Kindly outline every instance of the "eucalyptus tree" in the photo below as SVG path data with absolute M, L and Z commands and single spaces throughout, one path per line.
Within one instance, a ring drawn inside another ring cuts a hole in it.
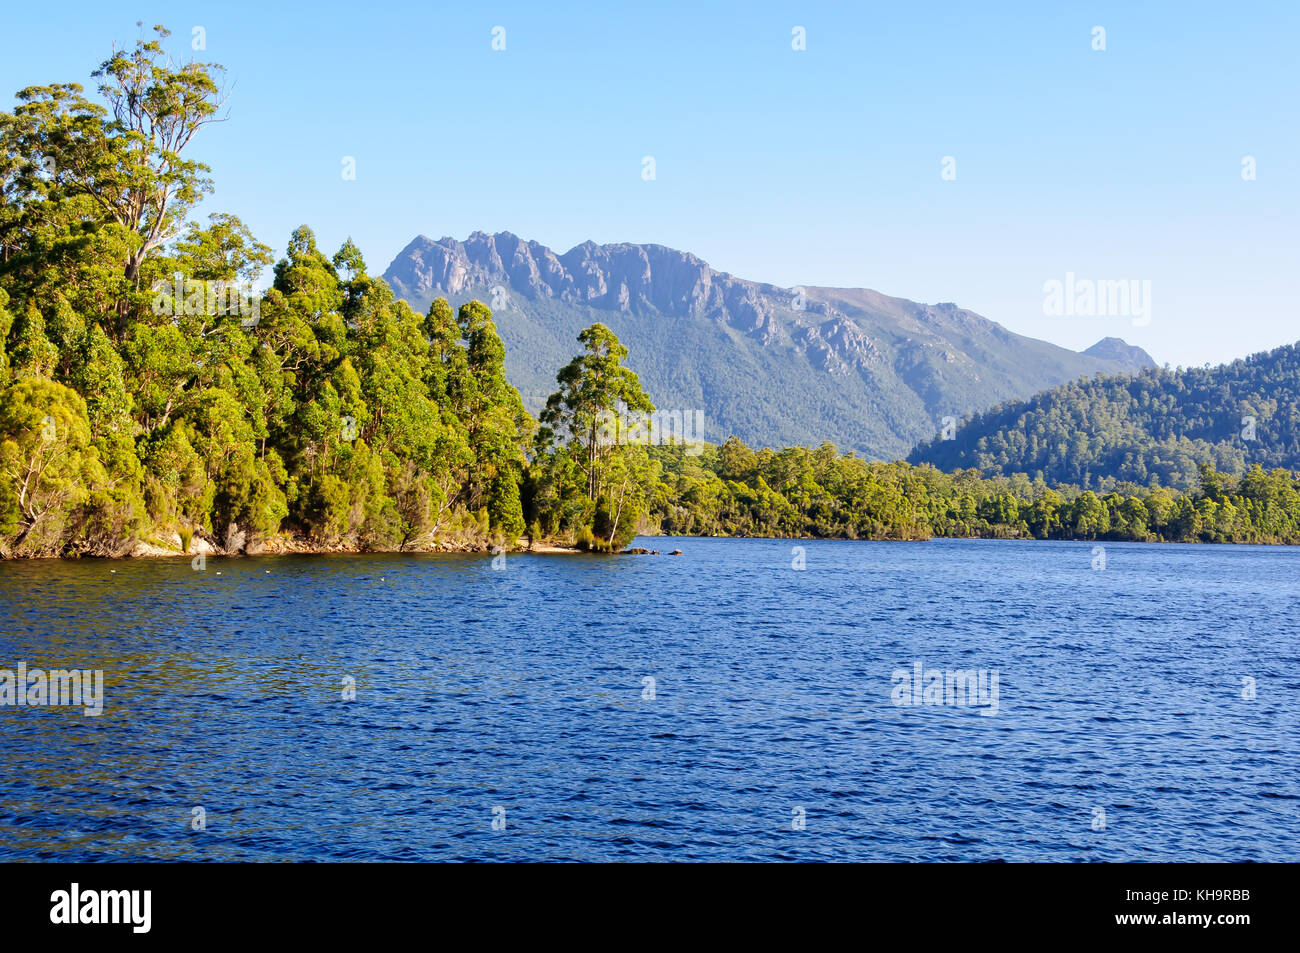
M 568 452 L 585 476 L 587 496 L 595 502 L 602 493 L 608 459 L 620 449 L 622 430 L 619 416 L 625 412 L 652 413 L 655 408 L 642 389 L 636 374 L 623 365 L 629 351 L 606 325 L 597 322 L 581 332 L 577 339 L 585 348 L 558 373 L 556 380 L 561 388 L 550 396 L 540 418 L 537 445 L 540 452 L 549 452 L 558 446 Z

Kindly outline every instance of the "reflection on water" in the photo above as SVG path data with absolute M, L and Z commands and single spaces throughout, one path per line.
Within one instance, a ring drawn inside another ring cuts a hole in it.
M 183 560 L 0 563 L 0 665 L 104 670 L 106 710 L 94 719 L 77 709 L 0 707 L 0 859 L 130 860 L 717 859 L 1291 860 L 1300 834 L 1300 690 L 1295 548 L 1107 545 L 1107 570 L 1092 572 L 1091 544 L 940 541 L 919 544 L 804 542 L 807 570 L 792 571 L 789 541 L 655 539 L 655 549 L 683 548 L 684 557 L 513 556 L 496 572 L 487 556 L 338 556 L 211 559 L 202 573 Z M 892 671 L 925 667 L 997 670 L 1001 693 L 995 718 L 959 706 L 894 706 Z M 193 807 L 204 807 L 206 830 L 191 829 Z M 1243 698 L 1242 678 L 1255 678 L 1256 698 Z M 493 830 L 493 808 L 504 808 L 505 829 Z M 644 677 L 655 678 L 654 698 L 642 698 Z M 344 700 L 345 677 L 355 680 L 356 700 Z

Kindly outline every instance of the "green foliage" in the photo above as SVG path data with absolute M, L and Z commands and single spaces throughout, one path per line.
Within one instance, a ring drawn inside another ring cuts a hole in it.
M 513 545 L 524 532 L 525 526 L 517 478 L 510 471 L 503 471 L 494 477 L 489 488 L 488 505 L 490 528 L 503 536 L 507 543 Z
M 966 420 L 951 441 L 939 439 L 917 447 L 908 459 L 915 463 L 931 463 L 941 468 L 974 467 L 991 474 L 1028 473 L 1054 483 L 1073 483 L 1104 492 L 1123 482 L 1189 489 L 1198 486 L 1200 465 L 1210 463 L 1217 470 L 1240 476 L 1250 467 L 1300 469 L 1300 346 L 1290 345 L 1214 368 L 1148 369 L 1132 377 L 1102 377 L 1070 383 L 1022 401 L 1004 404 Z
M 422 317 L 374 277 L 351 239 L 330 258 L 305 225 L 295 230 L 252 317 L 220 292 L 232 282 L 252 282 L 271 257 L 235 216 L 217 213 L 202 227 L 187 218 L 209 186 L 204 165 L 182 154 L 219 110 L 218 66 L 169 60 L 159 38 L 115 54 L 96 72 L 105 106 L 87 101 L 77 83 L 26 89 L 13 113 L 0 113 L 0 553 L 8 555 L 120 554 L 140 539 L 167 540 L 175 531 L 188 552 L 196 536 L 232 553 L 288 536 L 348 549 L 485 548 L 500 540 L 568 538 L 585 550 L 618 551 L 640 532 L 889 539 L 959 536 L 1274 542 L 1300 542 L 1300 486 L 1290 469 L 1300 458 L 1300 419 L 1294 389 L 1300 354 L 1289 348 L 1214 371 L 1160 372 L 1081 383 L 979 416 L 953 441 L 917 451 L 967 467 L 947 474 L 929 465 L 867 462 L 832 447 L 751 450 L 734 437 L 717 447 L 647 446 L 629 438 L 625 414 L 654 411 L 615 333 L 597 322 L 577 335 L 582 350 L 561 369 L 537 430 L 505 373 L 504 347 L 487 306 L 436 300 Z M 1257 440 L 1246 448 L 1233 436 L 1245 414 L 1257 417 Z
M 929 536 L 1194 542 L 1300 543 L 1300 475 L 1282 468 L 1266 471 L 1256 465 L 1239 479 L 1203 465 L 1196 488 L 1185 493 L 1124 483 L 1103 496 L 1076 486 L 1052 486 L 1024 475 L 984 477 L 975 469 L 944 473 L 928 465 L 871 462 L 821 449 L 762 450 L 752 455 L 753 465 L 739 480 L 725 478 L 738 454 L 750 453 L 735 439 L 691 459 L 678 447 L 653 448 L 651 453 L 662 465 L 661 483 L 650 491 L 651 509 L 647 519 L 673 535 L 769 536 L 862 539 L 917 539 Z
M 3 548 L 50 555 L 60 553 L 69 545 L 83 508 L 106 490 L 107 476 L 92 441 L 84 401 L 66 386 L 44 379 L 26 377 L 16 380 L 0 394 L 0 516 L 0 526 L 7 530 Z
M 586 476 L 586 495 L 593 500 L 606 489 L 606 471 L 611 461 L 624 454 L 626 448 L 620 440 L 620 416 L 630 412 L 651 413 L 655 408 L 641 388 L 635 373 L 622 365 L 629 352 L 606 325 L 597 323 L 581 332 L 577 337 L 585 350 L 559 372 L 556 379 L 561 388 L 549 398 L 540 419 L 537 443 L 539 452 L 547 452 L 558 446 L 564 447 L 573 461 Z
M 533 423 L 504 373 L 504 350 L 488 309 L 474 301 L 454 315 L 443 300 L 423 319 L 368 274 L 363 257 L 351 239 L 330 259 L 305 225 L 295 230 L 266 294 L 248 299 L 249 287 L 272 257 L 236 216 L 216 212 L 202 226 L 187 217 L 209 186 L 204 165 L 183 153 L 219 112 L 219 67 L 169 58 L 162 46 L 168 32 L 156 27 L 156 37 L 114 54 L 95 73 L 104 104 L 89 102 L 76 83 L 23 90 L 13 114 L 0 114 L 0 387 L 5 397 L 0 485 L 0 548 L 16 554 L 124 551 L 138 538 L 164 539 L 177 529 L 187 549 L 194 533 L 231 552 L 289 533 L 329 546 L 384 549 L 433 546 L 451 532 L 458 547 L 519 538 L 524 529 L 520 488 Z M 39 437 L 54 426 L 58 440 Z
M 642 446 L 629 440 L 626 423 L 629 413 L 651 413 L 655 408 L 643 391 L 635 373 L 622 365 L 629 352 L 604 324 L 595 324 L 577 335 L 585 349 L 560 371 L 556 379 L 561 388 L 549 398 L 537 433 L 534 466 L 538 479 L 529 484 L 533 494 L 530 512 L 538 513 L 543 526 L 573 532 L 593 531 L 599 550 L 622 550 L 636 534 L 641 523 L 648 491 L 655 485 L 658 470 Z

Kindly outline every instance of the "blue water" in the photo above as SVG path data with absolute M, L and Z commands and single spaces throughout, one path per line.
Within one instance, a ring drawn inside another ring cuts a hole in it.
M 794 542 L 769 540 L 655 539 L 638 543 L 683 556 L 510 555 L 499 571 L 488 556 L 339 556 L 210 560 L 202 573 L 179 560 L 0 563 L 0 667 L 104 669 L 107 703 L 98 719 L 67 708 L 0 708 L 0 859 L 121 860 L 1296 860 L 1300 839 L 1300 550 L 1292 548 L 1106 544 L 1107 568 L 1093 571 L 1092 543 L 970 541 L 913 543 L 803 542 L 806 570 L 792 569 Z M 923 667 L 998 672 L 997 714 L 964 705 L 895 705 L 893 671 Z M 343 677 L 355 678 L 356 700 L 343 700 Z M 193 807 L 204 808 L 206 829 L 192 829 Z M 1255 698 L 1243 698 L 1243 677 L 1255 679 Z

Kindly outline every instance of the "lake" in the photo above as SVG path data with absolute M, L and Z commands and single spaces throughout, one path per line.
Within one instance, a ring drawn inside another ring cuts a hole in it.
M 1295 860 L 1300 834 L 1300 552 L 1295 548 L 1087 543 L 950 540 L 910 543 L 652 538 L 634 543 L 683 556 L 505 556 L 385 555 L 210 559 L 201 572 L 182 560 L 0 562 L 0 668 L 103 670 L 103 714 L 68 706 L 0 706 L 0 860 L 838 860 L 943 861 Z

